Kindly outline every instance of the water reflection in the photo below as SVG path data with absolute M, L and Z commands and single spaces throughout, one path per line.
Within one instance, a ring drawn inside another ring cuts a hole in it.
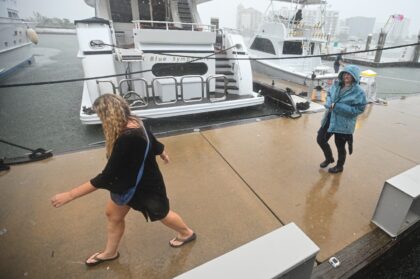
M 183 249 L 178 249 L 170 248 L 176 252 L 168 257 L 168 254 L 161 255 L 162 257 L 155 259 L 153 263 L 150 263 L 139 266 L 139 270 L 135 271 L 134 274 L 141 274 L 140 278 L 172 278 L 192 268 L 193 267 L 187 264 L 192 262 L 189 258 L 192 250 L 196 243 L 195 241 L 191 243 L 181 248 Z
M 368 119 L 373 109 L 374 105 L 375 104 L 368 104 L 365 109 L 365 110 L 362 114 L 358 116 L 356 124 L 356 128 L 354 129 L 359 129 L 363 126 L 364 122 Z
M 330 230 L 332 221 L 332 218 L 338 203 L 335 199 L 335 194 L 339 188 L 341 176 L 341 174 L 335 175 L 330 174 L 324 170 L 319 170 L 319 179 L 314 184 L 306 197 L 304 216 L 304 230 L 318 245 L 322 245 L 330 236 Z

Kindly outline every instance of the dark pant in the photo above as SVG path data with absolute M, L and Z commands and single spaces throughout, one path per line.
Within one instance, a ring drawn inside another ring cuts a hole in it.
M 326 160 L 331 161 L 333 161 L 333 156 L 331 148 L 329 144 L 328 145 L 328 140 L 330 139 L 333 134 L 328 132 L 328 126 L 330 125 L 324 125 L 319 129 L 317 137 L 317 142 L 321 148 L 324 154 Z M 334 133 L 335 144 L 337 148 L 338 152 L 338 157 L 337 166 L 343 167 L 346 159 L 346 151 L 345 146 L 347 139 L 347 135 L 344 134 Z

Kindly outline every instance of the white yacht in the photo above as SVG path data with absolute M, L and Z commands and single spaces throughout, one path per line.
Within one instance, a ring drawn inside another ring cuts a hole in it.
M 327 36 L 324 32 L 326 5 L 326 0 L 272 0 L 267 10 L 262 24 L 255 36 L 250 40 L 249 53 L 250 57 L 257 59 L 252 61 L 252 67 L 253 71 L 275 78 L 299 84 L 306 85 L 314 79 L 316 85 L 330 85 L 337 76 L 332 68 L 323 64 L 320 57 L 313 57 L 303 58 L 304 56 L 319 55 L 322 53 L 322 48 L 327 42 Z M 280 8 L 278 4 L 285 4 L 288 6 Z
M 37 37 L 35 32 L 30 27 L 29 22 L 26 22 L 19 18 L 16 0 L 1 0 L 0 3 L 0 79 L 13 71 L 19 66 L 25 63 L 31 63 L 33 58 L 32 47 L 32 41 L 37 44 Z
M 128 101 L 134 114 L 140 117 L 156 118 L 192 114 L 258 105 L 264 103 L 264 98 L 253 91 L 252 72 L 249 60 L 236 58 L 248 58 L 246 46 L 241 35 L 222 30 L 217 30 L 216 25 L 202 25 L 196 6 L 209 0 L 84 0 L 87 4 L 95 8 L 95 18 L 75 21 L 80 50 L 78 56 L 82 61 L 85 77 L 91 79 L 85 80 L 80 115 L 83 124 L 95 124 L 100 123 L 98 116 L 92 111 L 91 107 L 96 98 L 102 94 L 109 93 L 120 94 Z

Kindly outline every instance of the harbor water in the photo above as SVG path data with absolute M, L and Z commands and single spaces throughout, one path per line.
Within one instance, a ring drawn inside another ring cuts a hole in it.
M 103 137 L 100 125 L 82 125 L 79 119 L 79 113 L 83 86 L 82 82 L 72 82 L 49 85 L 22 87 L 0 88 L 0 139 L 11 142 L 34 149 L 37 148 L 52 149 L 55 154 L 95 147 L 102 143 Z M 40 35 L 40 44 L 34 47 L 35 60 L 33 64 L 24 66 L 8 77 L 0 81 L 1 84 L 11 84 L 79 78 L 83 78 L 81 62 L 77 57 L 78 45 L 75 35 L 46 35 Z M 201 128 L 216 124 L 227 123 L 240 119 L 245 120 L 253 118 L 263 117 L 283 113 L 277 108 L 267 104 L 259 107 L 237 110 L 233 113 L 227 112 L 221 112 L 191 117 L 180 117 L 175 119 L 155 120 L 150 121 L 153 130 L 158 133 L 174 132 Z M 390 98 L 400 98 L 420 94 L 420 68 L 381 68 L 372 70 L 378 72 L 377 83 L 378 97 L 385 99 Z M 418 237 L 414 244 L 400 251 L 385 262 L 374 267 L 366 272 L 368 278 L 420 278 L 420 242 Z M 0 157 L 13 157 L 26 153 L 26 151 L 0 143 Z

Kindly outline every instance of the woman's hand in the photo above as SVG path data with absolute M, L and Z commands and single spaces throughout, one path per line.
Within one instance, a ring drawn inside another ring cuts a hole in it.
M 51 202 L 52 206 L 57 208 L 60 207 L 65 204 L 73 200 L 73 198 L 70 192 L 65 192 L 57 194 L 51 198 Z
M 163 160 L 165 164 L 168 164 L 170 161 L 169 157 L 165 151 L 163 151 L 161 155 L 160 153 L 160 158 Z

